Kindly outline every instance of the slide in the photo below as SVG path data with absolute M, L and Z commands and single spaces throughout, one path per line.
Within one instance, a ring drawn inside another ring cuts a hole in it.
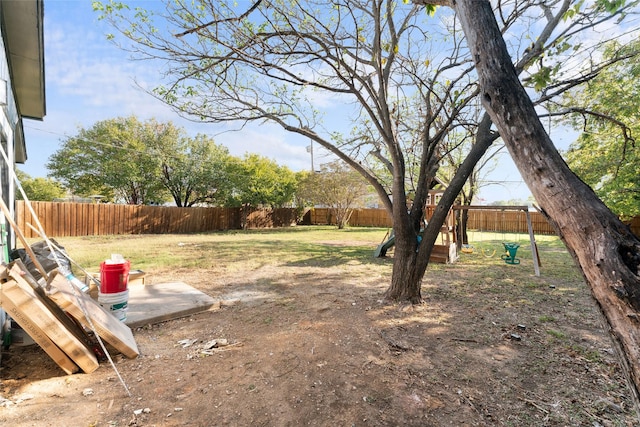
M 374 252 L 374 257 L 379 258 L 377 257 L 382 257 L 386 256 L 386 252 L 395 245 L 395 236 L 392 230 L 389 239 L 384 242 L 380 244 Z M 422 239 L 422 234 L 424 231 L 424 229 L 421 229 L 417 237 L 418 245 L 419 245 Z
M 395 242 L 395 237 L 393 233 L 392 233 L 388 240 L 379 245 L 375 251 L 374 252 L 374 257 L 382 257 L 386 256 L 386 254 L 387 250 L 394 246 Z

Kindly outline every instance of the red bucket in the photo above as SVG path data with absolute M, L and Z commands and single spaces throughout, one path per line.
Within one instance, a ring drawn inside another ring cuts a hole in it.
M 128 279 L 130 267 L 130 261 L 125 261 L 121 263 L 110 263 L 102 262 L 100 265 L 100 293 L 105 294 L 111 294 L 123 292 L 127 290 Z

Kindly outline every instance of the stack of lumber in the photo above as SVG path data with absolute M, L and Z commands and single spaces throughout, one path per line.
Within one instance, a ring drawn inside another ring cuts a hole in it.
M 70 374 L 82 371 L 89 374 L 99 367 L 99 358 L 103 355 L 94 333 L 98 334 L 101 339 L 128 358 L 136 358 L 139 353 L 131 330 L 89 296 L 72 287 L 65 277 L 54 272 L 50 274 L 46 287 L 41 286 L 28 271 L 22 262 L 18 260 L 6 266 L 0 266 L 0 305 L 11 317 L 57 364 L 65 373 Z

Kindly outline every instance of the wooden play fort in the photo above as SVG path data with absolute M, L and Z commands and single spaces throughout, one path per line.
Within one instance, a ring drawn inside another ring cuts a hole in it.
M 467 205 L 456 205 L 451 208 L 439 232 L 439 238 L 434 245 L 430 258 L 430 262 L 439 263 L 453 263 L 458 259 L 457 244 L 456 221 L 456 211 L 487 210 L 524 212 L 526 220 L 531 247 L 534 270 L 536 276 L 540 276 L 538 252 L 528 206 L 489 206 Z M 425 222 L 428 223 L 431 219 L 444 190 L 430 190 L 424 211 Z M 375 257 L 384 257 L 395 244 L 395 237 L 392 229 L 373 253 Z M 519 246 L 514 243 L 503 242 L 505 251 L 502 258 L 506 263 L 516 265 L 520 262 L 516 257 L 516 251 Z
M 453 210 L 450 210 L 443 225 L 441 226 L 438 239 L 434 245 L 430 258 L 430 262 L 439 263 L 452 263 L 456 261 L 458 257 L 456 248 L 455 231 L 455 219 Z M 430 190 L 425 207 L 425 212 L 424 216 L 427 224 L 429 222 L 444 191 L 439 189 Z M 384 257 L 387 253 L 395 244 L 395 236 L 392 229 L 376 249 L 374 253 L 374 257 Z

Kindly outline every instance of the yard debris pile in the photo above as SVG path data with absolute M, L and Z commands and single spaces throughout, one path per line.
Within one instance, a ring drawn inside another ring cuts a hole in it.
M 97 369 L 100 361 L 106 357 L 96 335 L 118 352 L 129 358 L 136 358 L 139 354 L 131 329 L 103 308 L 88 295 L 80 292 L 71 285 L 67 279 L 55 270 L 50 273 L 46 285 L 39 284 L 20 259 L 0 268 L 0 305 L 18 325 L 28 333 L 31 337 L 65 373 L 70 374 L 81 371 L 91 373 Z
M 204 341 L 195 338 L 193 339 L 183 339 L 178 341 L 177 344 L 183 348 L 190 348 L 196 352 L 188 354 L 187 359 L 189 360 L 197 357 L 206 356 L 210 356 L 218 352 L 228 351 L 237 347 L 242 346 L 242 342 L 231 342 L 225 338 L 220 338 Z
M 42 284 L 44 280 L 42 275 L 37 266 L 38 262 L 47 274 L 61 267 L 70 270 L 71 266 L 67 253 L 64 248 L 54 239 L 49 239 L 49 241 L 41 241 L 31 244 L 29 252 L 24 248 L 18 248 L 12 251 L 10 255 L 10 260 L 15 260 L 20 259 L 24 266 L 35 280 Z M 30 253 L 35 255 L 35 261 L 31 258 Z

